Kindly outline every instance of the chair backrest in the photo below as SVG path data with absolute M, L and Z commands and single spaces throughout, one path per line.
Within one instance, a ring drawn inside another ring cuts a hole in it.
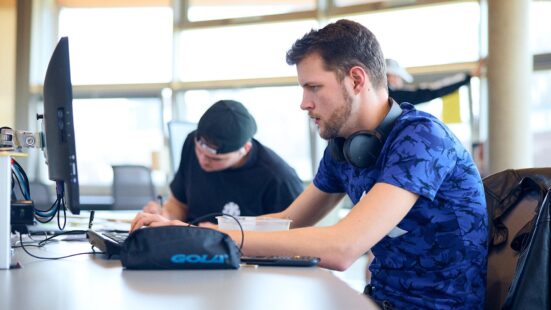
M 147 167 L 139 165 L 113 165 L 113 185 L 112 189 L 114 201 L 113 206 L 113 210 L 139 210 L 143 208 L 146 203 L 155 199 L 155 191 L 152 179 L 151 169 Z
M 39 181 L 30 181 L 29 183 L 31 199 L 33 200 L 34 206 L 37 210 L 43 211 L 48 210 L 52 206 L 53 202 L 52 190 L 48 186 L 48 185 Z
M 489 251 L 487 277 L 487 294 L 486 309 L 501 309 L 507 296 L 517 268 L 519 253 L 510 246 L 520 231 L 530 231 L 531 222 L 537 214 L 538 206 L 542 203 L 545 192 L 551 185 L 551 168 L 535 168 L 533 169 L 507 170 L 484 178 L 484 184 L 490 223 Z
M 507 297 L 502 309 L 511 310 L 538 309 L 551 309 L 551 210 L 551 189 L 548 189 L 542 202 L 539 206 L 537 217 L 531 222 L 529 233 L 523 238 L 515 274 Z

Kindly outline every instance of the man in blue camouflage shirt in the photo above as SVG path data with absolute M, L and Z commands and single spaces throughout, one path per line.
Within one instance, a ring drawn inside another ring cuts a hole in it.
M 370 249 L 376 256 L 370 267 L 372 272 L 372 298 L 385 308 L 406 309 L 484 309 L 487 253 L 487 219 L 483 186 L 478 172 L 470 156 L 458 140 L 444 124 L 429 114 L 418 111 L 408 103 L 397 104 L 388 95 L 385 61 L 377 40 L 369 30 L 356 22 L 341 20 L 318 30 L 312 30 L 296 42 L 287 54 L 287 63 L 297 66 L 298 80 L 303 89 L 302 107 L 319 127 L 319 136 L 330 141 L 313 182 L 286 210 L 267 216 L 292 219 L 292 227 L 289 231 L 267 232 L 245 231 L 243 251 L 247 255 L 307 255 L 321 257 L 321 267 L 343 271 Z M 333 226 L 320 227 L 312 226 L 338 204 L 346 193 L 355 204 L 347 216 Z M 184 224 L 172 221 L 168 222 L 153 215 L 143 214 L 135 219 L 132 227 Z M 241 240 L 241 232 L 226 231 L 238 244 Z

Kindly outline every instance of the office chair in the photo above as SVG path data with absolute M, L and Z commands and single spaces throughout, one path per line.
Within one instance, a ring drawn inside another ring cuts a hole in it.
M 113 183 L 112 190 L 114 201 L 113 210 L 141 210 L 147 202 L 155 200 L 155 191 L 151 174 L 151 169 L 147 167 L 138 165 L 113 165 Z
M 52 206 L 53 202 L 53 198 L 51 189 L 48 185 L 39 181 L 30 181 L 29 184 L 30 194 L 35 208 L 41 211 L 47 210 Z
M 536 224 L 536 218 L 542 218 L 542 213 L 549 212 L 549 201 L 551 197 L 549 190 L 551 186 L 551 168 L 531 168 L 533 169 L 506 170 L 487 177 L 483 180 L 490 223 L 487 280 L 486 309 L 539 309 L 539 305 L 545 304 L 549 306 L 549 217 L 538 220 L 539 229 Z

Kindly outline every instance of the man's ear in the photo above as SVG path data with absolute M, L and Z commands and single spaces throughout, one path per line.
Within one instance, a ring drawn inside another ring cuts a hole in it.
M 252 147 L 252 141 L 248 141 L 243 147 L 244 148 L 240 149 L 244 151 L 244 154 L 242 155 L 248 154 Z
M 350 69 L 349 73 L 349 77 L 352 79 L 353 83 L 353 88 L 355 92 L 358 92 L 365 87 L 367 77 L 367 73 L 362 67 L 358 66 L 355 66 Z

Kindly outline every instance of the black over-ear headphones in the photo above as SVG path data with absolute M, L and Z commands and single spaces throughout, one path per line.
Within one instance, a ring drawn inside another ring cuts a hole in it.
M 386 139 L 392 128 L 396 119 L 401 115 L 402 111 L 398 103 L 389 97 L 389 102 L 391 106 L 390 110 L 380 125 L 373 131 L 368 130 L 356 132 L 346 139 L 342 138 L 334 138 L 329 140 L 328 146 L 331 156 L 336 160 L 341 161 L 345 161 L 359 168 L 365 168 L 375 163 L 378 157 Z

